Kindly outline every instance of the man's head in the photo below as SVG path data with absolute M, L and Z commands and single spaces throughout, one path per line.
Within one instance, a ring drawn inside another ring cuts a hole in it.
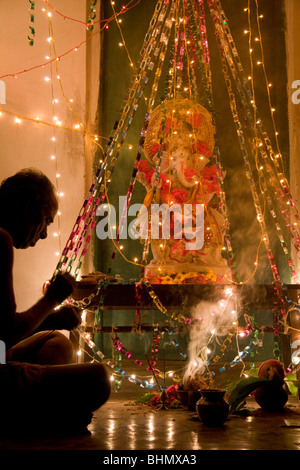
M 39 239 L 43 239 L 47 237 L 47 226 L 52 223 L 58 209 L 58 205 L 54 187 L 48 178 L 42 173 L 34 169 L 24 169 L 3 181 L 0 186 L 0 226 L 9 232 L 13 239 L 14 246 L 17 248 L 25 248 L 35 245 Z

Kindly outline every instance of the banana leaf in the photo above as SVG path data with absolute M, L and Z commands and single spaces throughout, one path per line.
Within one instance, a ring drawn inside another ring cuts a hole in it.
M 298 395 L 298 391 L 300 387 L 300 383 L 297 379 L 297 378 L 294 373 L 290 373 L 285 376 L 285 383 L 286 383 L 290 393 L 293 395 L 291 396 L 296 396 Z
M 252 377 L 248 377 L 250 378 L 243 379 L 236 385 L 229 396 L 228 401 L 230 408 L 230 412 L 234 412 L 239 409 L 239 405 L 247 398 L 247 396 L 264 383 L 269 381 L 265 378 Z

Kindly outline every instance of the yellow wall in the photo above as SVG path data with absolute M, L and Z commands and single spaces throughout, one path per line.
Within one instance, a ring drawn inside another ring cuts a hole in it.
M 29 33 L 29 3 L 22 0 L 15 0 L 12 7 L 11 2 L 0 2 L 1 33 L 0 38 L 0 75 L 6 86 L 6 103 L 0 105 L 2 112 L 0 118 L 0 181 L 21 169 L 27 167 L 36 167 L 45 173 L 64 195 L 60 200 L 60 222 L 61 238 L 53 235 L 59 231 L 58 218 L 49 230 L 48 238 L 39 242 L 35 248 L 15 251 L 15 263 L 14 276 L 18 310 L 29 307 L 40 295 L 43 282 L 52 276 L 59 258 L 55 253 L 63 249 L 82 205 L 91 177 L 91 164 L 94 147 L 82 132 L 75 132 L 74 127 L 79 121 L 86 122 L 93 133 L 96 129 L 95 118 L 98 100 L 99 54 L 100 34 L 96 34 L 85 44 L 89 34 L 84 24 L 64 18 L 49 7 L 51 13 L 50 22 L 46 12 L 41 10 L 48 5 L 41 1 L 35 3 L 34 17 L 35 35 L 34 46 L 29 46 L 27 37 Z M 74 19 L 85 20 L 86 10 L 90 3 L 83 0 L 58 0 L 50 3 L 63 14 Z M 47 39 L 51 34 L 51 24 L 53 28 L 53 39 L 57 56 L 65 54 L 58 62 L 40 68 L 40 65 L 47 62 L 46 56 L 56 57 Z M 54 115 L 61 121 L 61 128 L 52 127 Z M 37 116 L 50 125 L 38 123 L 34 121 Z M 56 76 L 58 71 L 61 78 L 62 90 Z M 17 78 L 2 76 L 12 73 L 17 74 Z M 14 123 L 17 116 L 22 120 L 20 124 Z M 52 97 L 58 99 L 58 103 L 52 104 Z M 24 73 L 19 73 L 32 67 L 36 68 Z M 45 81 L 45 77 L 52 77 L 52 81 Z M 73 51 L 75 47 L 80 45 L 78 52 Z M 99 25 L 94 28 L 93 33 L 99 30 Z M 59 179 L 55 178 L 58 171 L 61 175 Z M 73 100 L 68 106 L 68 99 Z M 56 160 L 50 158 L 55 154 Z
M 300 4 L 299 0 L 286 0 L 287 34 L 287 68 L 288 72 L 289 118 L 290 142 L 290 180 L 291 192 L 299 212 L 300 202 L 300 93 L 296 91 L 300 89 L 300 85 L 294 82 L 299 81 L 300 84 L 300 58 L 299 54 L 300 40 Z M 297 257 L 294 252 L 294 262 L 299 274 L 300 270 L 299 260 L 297 262 Z

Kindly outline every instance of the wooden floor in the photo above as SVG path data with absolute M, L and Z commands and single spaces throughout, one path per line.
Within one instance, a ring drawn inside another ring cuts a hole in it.
M 253 411 L 252 416 L 245 418 L 231 415 L 226 423 L 220 428 L 210 428 L 203 425 L 198 419 L 196 413 L 184 410 L 158 410 L 150 408 L 146 405 L 135 405 L 119 396 L 114 396 L 99 410 L 95 414 L 86 434 L 58 436 L 20 436 L 13 439 L 2 439 L 0 450 L 95 450 L 112 452 L 129 450 L 134 454 L 137 449 L 150 452 L 159 450 L 180 451 L 223 450 L 300 450 L 300 412 L 299 401 L 291 400 L 283 413 L 279 414 L 264 413 L 250 400 L 249 406 Z
M 238 451 L 245 450 L 300 450 L 300 399 L 291 396 L 282 413 L 269 413 L 263 412 L 252 398 L 248 398 L 246 404 L 247 408 L 250 412 L 250 416 L 246 417 L 231 415 L 221 428 L 210 428 L 204 425 L 198 418 L 196 412 L 190 411 L 183 407 L 176 409 L 159 410 L 148 405 L 137 404 L 137 399 L 146 392 L 127 381 L 119 392 L 112 391 L 111 396 L 107 403 L 95 413 L 91 423 L 85 432 L 80 434 L 72 433 L 61 435 L 58 428 L 56 435 L 43 435 L 37 430 L 35 435 L 26 435 L 2 436 L 0 444 L 0 451 L 9 450 L 15 451 L 13 455 L 17 456 L 16 450 L 36 451 L 75 450 L 101 451 L 96 458 L 104 463 L 104 459 L 129 455 L 143 455 L 143 459 L 149 458 L 153 458 L 153 452 L 162 451 L 167 451 L 188 456 L 194 455 L 199 456 L 199 451 L 224 450 Z

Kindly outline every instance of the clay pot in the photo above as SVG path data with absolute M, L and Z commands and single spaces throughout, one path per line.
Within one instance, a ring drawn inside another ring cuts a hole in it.
M 201 396 L 200 391 L 188 390 L 177 390 L 178 399 L 179 399 L 182 404 L 183 405 L 187 407 L 190 411 L 196 411 L 196 404 L 200 398 Z
M 205 425 L 215 427 L 221 426 L 227 419 L 229 412 L 229 404 L 224 400 L 225 391 L 216 389 L 206 389 L 204 390 L 200 390 L 201 396 L 196 405 L 196 408 L 199 418 Z
M 288 400 L 288 395 L 286 391 L 283 387 L 284 383 L 283 381 L 271 380 L 266 382 L 255 390 L 254 397 L 256 401 L 264 411 L 271 412 L 280 412 L 283 408 Z

